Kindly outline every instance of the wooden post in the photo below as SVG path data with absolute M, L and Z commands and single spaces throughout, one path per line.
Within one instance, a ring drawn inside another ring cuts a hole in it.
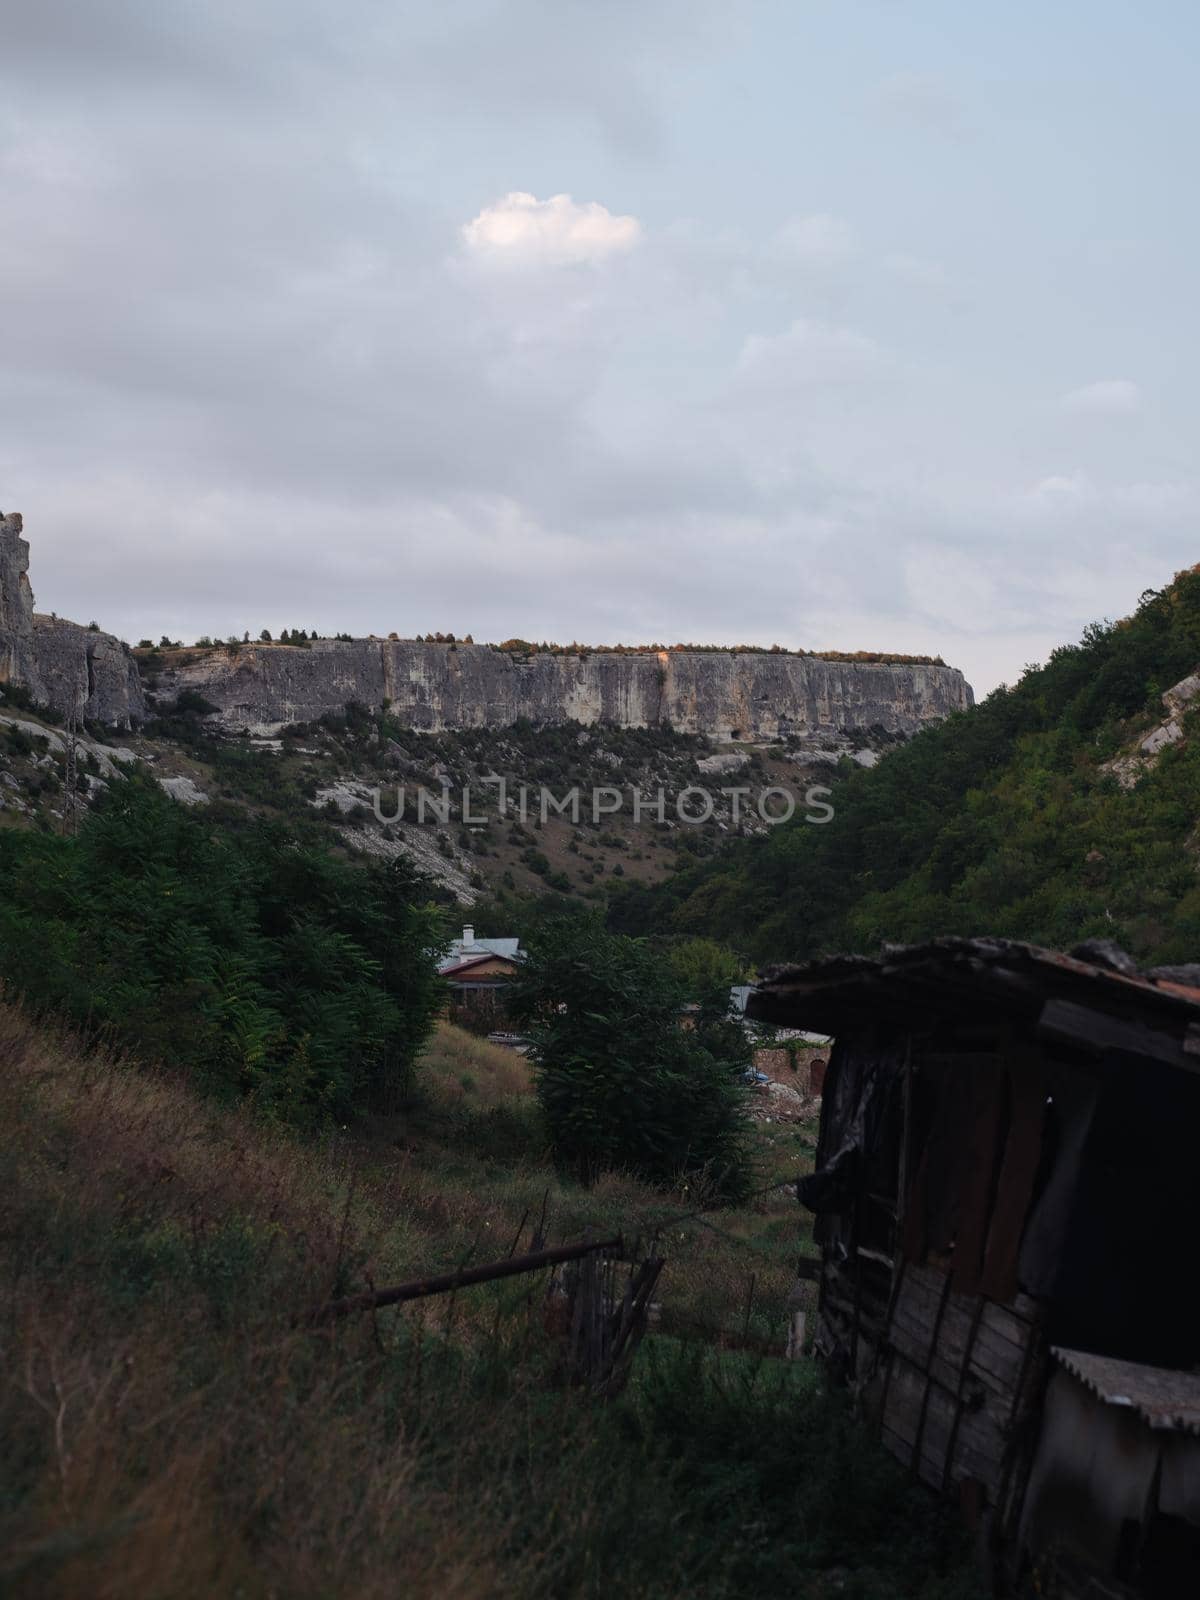
M 804 1354 L 806 1339 L 806 1326 L 807 1314 L 803 1311 L 794 1311 L 791 1318 L 786 1355 L 787 1360 L 801 1360 Z

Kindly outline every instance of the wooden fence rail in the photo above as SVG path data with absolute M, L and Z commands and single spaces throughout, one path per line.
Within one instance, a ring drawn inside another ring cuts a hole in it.
M 456 1270 L 446 1274 L 418 1279 L 389 1289 L 361 1293 L 329 1302 L 313 1314 L 312 1322 L 323 1324 L 354 1313 L 376 1309 L 438 1295 L 579 1260 L 597 1253 L 620 1255 L 624 1249 L 623 1237 L 616 1236 L 604 1240 L 583 1242 L 511 1257 L 499 1262 Z

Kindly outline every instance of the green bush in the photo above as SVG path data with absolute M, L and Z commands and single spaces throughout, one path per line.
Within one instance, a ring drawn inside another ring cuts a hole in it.
M 743 1075 L 748 1064 L 748 1045 L 742 1030 L 700 1015 L 685 1016 L 686 991 L 675 973 L 643 942 L 606 933 L 598 919 L 584 913 L 548 922 L 532 939 L 527 965 L 513 998 L 513 1008 L 532 1040 L 538 1092 L 558 1165 L 587 1183 L 606 1170 L 627 1170 L 657 1184 L 671 1185 L 686 1177 L 703 1179 L 717 1193 L 732 1200 L 745 1192 L 748 1175 Z
M 11 989 L 149 1057 L 189 1069 L 222 1093 L 248 1095 L 272 1115 L 297 1125 L 390 1105 L 407 1089 L 416 1055 L 430 1033 L 443 994 L 434 963 L 442 935 L 436 913 L 424 903 L 424 885 L 401 863 L 355 868 L 300 843 L 285 826 L 253 822 L 222 828 L 174 803 L 149 779 L 117 782 L 75 840 L 13 830 L 0 834 L 0 971 Z

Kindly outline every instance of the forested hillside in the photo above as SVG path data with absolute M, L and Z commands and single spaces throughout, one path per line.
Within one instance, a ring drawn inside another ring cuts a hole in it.
M 1089 626 L 1079 644 L 1065 647 L 975 708 L 917 736 L 875 768 L 850 774 L 838 790 L 835 819 L 821 827 L 798 821 L 761 838 L 741 840 L 654 890 L 629 888 L 613 908 L 616 926 L 629 931 L 713 932 L 762 964 L 837 950 L 875 951 L 882 942 L 987 932 L 1065 947 L 1093 935 L 1114 938 L 1144 962 L 1195 959 L 1200 951 L 1200 745 L 1195 712 L 1179 712 L 1181 738 L 1142 758 L 1139 743 L 1169 716 L 1161 696 L 1200 665 L 1200 567 L 1180 574 L 1168 588 L 1144 594 L 1131 618 Z M 1132 751 L 1124 788 L 1108 764 Z

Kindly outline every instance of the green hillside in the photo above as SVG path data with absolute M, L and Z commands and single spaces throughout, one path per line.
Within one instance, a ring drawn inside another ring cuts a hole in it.
M 1132 753 L 1168 715 L 1161 696 L 1200 665 L 1200 569 L 1191 569 L 1162 591 L 1147 591 L 1131 618 L 1089 626 L 1079 644 L 1065 647 L 975 708 L 921 734 L 874 769 L 851 774 L 838 790 L 835 819 L 821 827 L 797 821 L 764 838 L 740 840 L 657 889 L 630 888 L 613 908 L 616 925 L 625 930 L 694 933 L 714 931 L 762 964 L 838 950 L 874 951 L 882 942 L 987 932 L 1065 947 L 1097 935 L 1118 940 L 1143 963 L 1188 960 L 1200 953 L 1200 834 L 1200 726 L 1193 711 L 1181 713 L 1182 738 L 1130 767 L 1126 788 L 1105 764 Z

